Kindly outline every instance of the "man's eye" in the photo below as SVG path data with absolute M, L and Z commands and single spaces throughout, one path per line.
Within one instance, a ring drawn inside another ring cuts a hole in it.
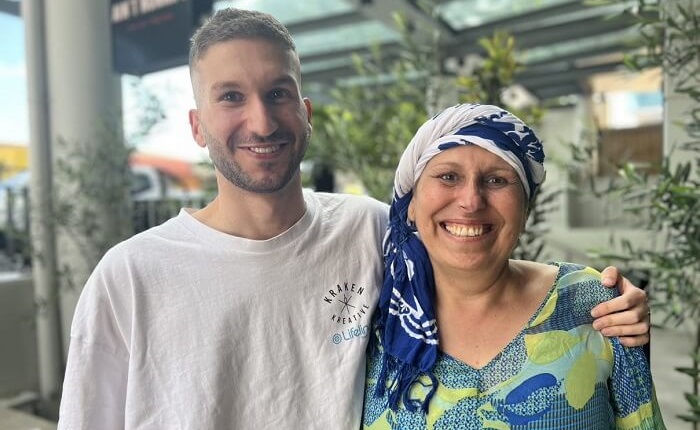
M 230 91 L 223 94 L 220 99 L 223 101 L 232 102 L 239 102 L 243 100 L 242 94 L 235 92 Z

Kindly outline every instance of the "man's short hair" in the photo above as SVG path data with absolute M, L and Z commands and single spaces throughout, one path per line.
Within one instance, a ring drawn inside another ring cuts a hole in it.
M 264 39 L 285 49 L 296 52 L 296 47 L 288 29 L 275 18 L 269 14 L 257 11 L 228 8 L 217 12 L 210 18 L 196 31 L 191 40 L 189 56 L 189 65 L 191 73 L 196 61 L 202 58 L 210 47 L 219 43 L 237 39 Z

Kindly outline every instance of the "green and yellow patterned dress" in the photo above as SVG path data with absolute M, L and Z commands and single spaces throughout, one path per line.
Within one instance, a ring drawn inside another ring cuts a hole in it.
M 381 365 L 381 348 L 375 339 L 369 354 L 363 423 L 366 430 L 384 429 L 401 430 L 425 429 L 446 430 L 471 429 L 522 430 L 551 429 L 625 429 L 654 430 L 665 429 L 656 400 L 648 364 L 641 348 L 623 347 L 616 338 L 606 338 L 592 328 L 590 311 L 594 306 L 615 296 L 617 290 L 604 288 L 599 281 L 599 273 L 588 267 L 566 263 L 552 263 L 559 267 L 558 278 L 540 307 L 517 337 L 506 346 L 502 352 L 483 368 L 476 369 L 444 353 L 439 354 L 434 372 L 438 382 L 438 388 L 430 403 L 427 416 L 422 411 L 410 412 L 402 406 L 395 412 L 387 408 L 387 399 L 375 397 L 375 388 Z M 411 398 L 423 398 L 431 380 L 422 376 L 419 384 L 412 385 Z

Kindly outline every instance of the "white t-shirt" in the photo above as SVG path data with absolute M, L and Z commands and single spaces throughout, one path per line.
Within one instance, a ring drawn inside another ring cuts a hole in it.
M 86 283 L 74 316 L 58 429 L 198 429 L 355 429 L 360 428 L 365 368 L 364 363 L 371 314 L 375 308 L 382 277 L 381 241 L 388 217 L 386 205 L 364 197 L 305 192 L 307 212 L 292 228 L 272 239 L 260 241 L 238 238 L 209 228 L 183 210 L 177 217 L 119 244 L 107 253 Z

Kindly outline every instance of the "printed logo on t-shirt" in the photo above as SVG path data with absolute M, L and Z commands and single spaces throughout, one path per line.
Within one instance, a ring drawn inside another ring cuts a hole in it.
M 342 284 L 338 284 L 324 295 L 323 300 L 329 306 L 330 310 L 329 316 L 331 320 L 340 325 L 350 325 L 359 323 L 368 318 L 370 308 L 363 299 L 363 294 L 366 288 L 358 286 L 354 283 L 346 282 Z
M 336 345 L 360 338 L 364 338 L 368 335 L 369 329 L 370 308 L 364 298 L 365 288 L 352 283 L 346 283 L 338 284 L 333 288 L 329 289 L 323 297 L 323 301 L 329 309 L 328 316 L 334 322 L 338 324 L 338 331 L 331 335 L 331 342 Z

